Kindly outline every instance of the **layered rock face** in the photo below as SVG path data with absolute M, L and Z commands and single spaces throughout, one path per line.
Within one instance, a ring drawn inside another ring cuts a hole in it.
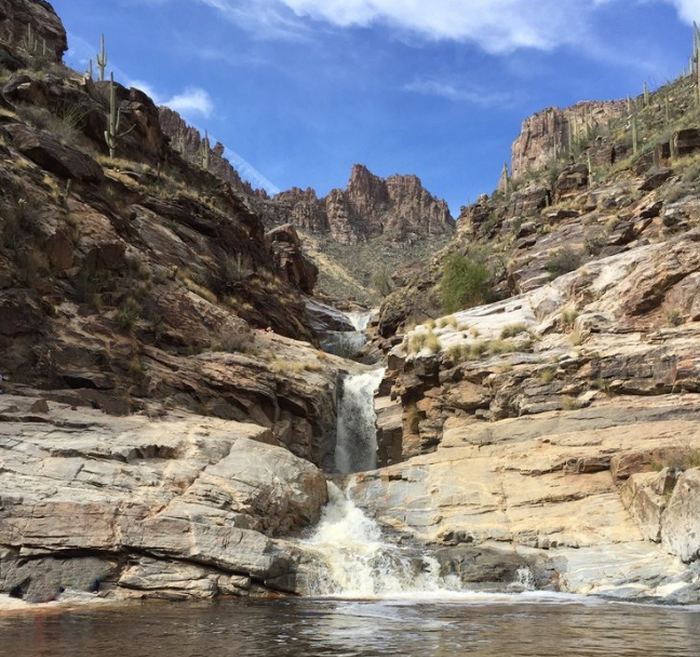
M 190 126 L 177 112 L 164 106 L 158 108 L 160 125 L 163 131 L 169 138 L 172 147 L 187 161 L 201 166 L 203 159 L 203 151 L 205 142 L 199 130 Z M 209 171 L 230 184 L 232 188 L 245 197 L 254 197 L 261 192 L 256 192 L 248 182 L 241 179 L 240 175 L 224 156 L 225 147 L 218 141 L 213 147 L 208 146 L 209 158 Z
M 104 140 L 110 85 L 90 80 L 10 43 L 5 52 L 21 72 L 3 75 L 0 148 L 0 592 L 31 601 L 52 601 L 64 591 L 89 591 L 112 597 L 162 597 L 173 599 L 302 591 L 297 580 L 298 549 L 280 538 L 314 524 L 326 499 L 326 481 L 319 468 L 333 462 L 337 383 L 354 365 L 319 351 L 318 316 L 307 309 L 318 271 L 304 256 L 296 230 L 289 225 L 269 232 L 217 147 L 210 155 L 215 174 L 189 162 L 198 145 L 194 142 L 182 154 L 172 148 L 158 109 L 144 93 L 115 84 L 124 135 L 117 143 L 117 158 L 109 157 Z M 45 2 L 0 2 L 3 20 L 48 40 L 50 31 L 66 35 Z M 65 116 L 70 107 L 80 108 L 79 118 Z
M 453 229 L 453 221 L 446 203 L 430 195 L 423 187 L 419 178 L 415 176 L 393 176 L 385 180 L 373 175 L 365 166 L 356 165 L 352 171 L 347 190 L 333 190 L 325 200 L 329 229 L 333 238 L 342 243 L 352 243 L 383 235 L 401 241 L 450 233 Z
M 12 50 L 19 51 L 26 55 L 43 57 L 52 62 L 61 62 L 64 54 L 68 48 L 66 33 L 63 25 L 50 3 L 44 0 L 0 0 L 0 41 L 8 45 Z M 28 42 L 28 34 L 36 43 Z M 2 60 L 4 62 L 8 52 L 4 48 L 5 55 Z M 30 53 L 30 45 L 34 47 Z M 30 25 L 31 33 L 27 32 Z
M 512 145 L 512 177 L 516 181 L 526 174 L 538 171 L 546 167 L 559 156 L 564 154 L 574 142 L 588 134 L 597 134 L 607 132 L 610 121 L 624 115 L 627 111 L 626 104 L 620 100 L 609 102 L 582 102 L 568 108 L 548 108 L 526 119 L 523 123 L 520 135 Z
M 219 594 L 245 596 L 268 590 L 296 592 L 294 548 L 276 537 L 294 532 L 317 521 L 327 496 L 325 477 L 317 468 L 277 445 L 273 433 L 259 426 L 181 414 L 155 420 L 145 417 L 115 418 L 93 411 L 23 397 L 3 396 L 1 404 L 0 443 L 3 488 L 0 515 L 0 590 L 34 603 L 54 600 L 64 590 L 98 593 L 115 598 L 154 597 L 169 599 L 211 598 Z
M 455 227 L 447 203 L 437 199 L 424 189 L 419 178 L 415 176 L 394 176 L 384 179 L 373 174 L 363 165 L 354 165 L 346 190 L 334 189 L 324 198 L 318 198 L 314 190 L 292 189 L 260 202 L 258 206 L 266 221 L 271 224 L 290 223 L 313 234 L 329 235 L 332 240 L 345 245 L 354 244 L 382 236 L 401 242 L 450 234 Z
M 512 566 L 530 567 L 538 587 L 580 593 L 596 593 L 629 598 L 659 598 L 686 602 L 700 599 L 697 482 L 700 463 L 700 316 L 699 312 L 700 232 L 692 229 L 656 244 L 638 245 L 616 255 L 598 259 L 519 296 L 461 312 L 410 332 L 389 356 L 391 397 L 379 399 L 379 452 L 388 468 L 356 477 L 351 486 L 354 499 L 389 526 L 416 539 L 446 548 L 441 560 L 446 573 L 474 560 L 480 548 L 518 555 Z M 410 344 L 428 344 L 418 336 L 433 333 L 439 350 L 410 348 Z M 474 581 L 474 568 L 465 568 L 464 582 Z

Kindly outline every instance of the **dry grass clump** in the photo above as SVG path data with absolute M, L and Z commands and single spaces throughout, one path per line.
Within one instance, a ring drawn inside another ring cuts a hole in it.
M 522 322 L 512 324 L 508 325 L 503 328 L 500 335 L 501 339 L 506 340 L 504 339 L 512 338 L 522 333 L 528 332 L 528 327 L 526 323 Z
M 437 320 L 436 324 L 438 328 L 442 328 L 451 327 L 456 329 L 459 327 L 459 323 L 454 315 L 449 315 L 451 316 L 444 317 Z
M 432 330 L 425 332 L 415 332 L 409 337 L 407 345 L 409 354 L 417 354 L 424 350 L 428 351 L 432 354 L 439 352 L 441 349 L 441 344 L 439 339 Z
M 477 360 L 489 356 L 506 354 L 529 350 L 531 347 L 531 341 L 522 342 L 518 342 L 514 340 L 482 340 L 470 344 L 454 345 L 449 348 L 446 353 L 448 358 L 455 363 Z

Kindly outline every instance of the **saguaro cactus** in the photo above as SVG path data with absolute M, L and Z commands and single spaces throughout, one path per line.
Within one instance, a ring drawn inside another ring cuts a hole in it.
M 114 158 L 119 141 L 124 137 L 134 130 L 135 126 L 123 132 L 119 132 L 121 121 L 121 108 L 117 105 L 116 88 L 114 82 L 113 72 L 110 76 L 110 102 L 107 131 L 105 129 L 105 141 L 109 149 L 110 158 Z
M 105 72 L 107 67 L 108 61 L 107 51 L 106 50 L 104 34 L 101 34 L 100 43 L 100 52 L 96 56 L 96 62 L 97 66 L 100 70 L 100 81 L 105 81 Z
M 205 131 L 205 137 L 202 143 L 201 148 L 202 166 L 205 170 L 209 171 L 210 161 L 210 142 L 207 131 Z
M 646 80 L 643 85 L 643 97 L 644 107 L 646 107 L 649 105 L 650 97 L 649 89 Z
M 38 40 L 34 34 L 32 28 L 32 24 L 27 24 L 27 30 L 23 45 L 24 45 L 26 51 L 31 55 L 35 55 L 39 48 L 39 44 Z
M 632 142 L 633 154 L 637 154 L 639 148 L 638 131 L 638 127 L 637 116 L 634 112 L 631 117 L 631 124 Z

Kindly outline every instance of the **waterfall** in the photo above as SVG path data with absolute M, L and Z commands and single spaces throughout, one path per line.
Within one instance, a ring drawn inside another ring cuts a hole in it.
M 368 517 L 335 484 L 328 482 L 329 502 L 313 535 L 303 543 L 318 555 L 319 566 L 309 584 L 310 595 L 352 598 L 426 596 L 457 592 L 459 588 L 455 577 L 441 578 L 439 564 L 435 558 L 390 544 L 383 539 L 381 529 L 376 522 Z
M 345 378 L 338 408 L 335 460 L 336 469 L 342 474 L 346 474 L 375 469 L 377 448 L 374 403 L 374 395 L 382 380 L 385 370 L 382 368 L 357 375 L 352 375 Z
M 303 541 L 303 546 L 315 556 L 308 578 L 308 592 L 312 595 L 351 598 L 429 596 L 443 596 L 460 590 L 457 577 L 441 578 L 438 560 L 414 548 L 396 545 L 387 540 L 377 522 L 368 516 L 334 483 L 328 482 L 329 501 L 313 534 Z M 374 410 L 374 395 L 384 375 L 383 368 L 346 378 L 338 408 L 336 463 L 338 471 L 345 474 L 374 469 L 376 465 L 376 416 Z
M 367 328 L 372 315 L 372 312 L 350 312 L 346 313 L 346 315 L 357 332 L 364 332 Z
M 328 331 L 322 342 L 322 348 L 327 352 L 342 357 L 351 359 L 357 356 L 365 345 L 367 340 L 365 333 L 371 317 L 371 312 L 350 312 L 345 314 L 355 331 Z

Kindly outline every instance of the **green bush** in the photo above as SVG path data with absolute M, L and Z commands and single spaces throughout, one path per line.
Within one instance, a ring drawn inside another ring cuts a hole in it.
M 462 255 L 456 254 L 449 257 L 446 261 L 443 268 L 443 275 L 440 285 L 440 290 L 443 307 L 446 313 L 451 313 L 489 301 L 492 295 L 491 274 L 486 265 L 481 260 Z

